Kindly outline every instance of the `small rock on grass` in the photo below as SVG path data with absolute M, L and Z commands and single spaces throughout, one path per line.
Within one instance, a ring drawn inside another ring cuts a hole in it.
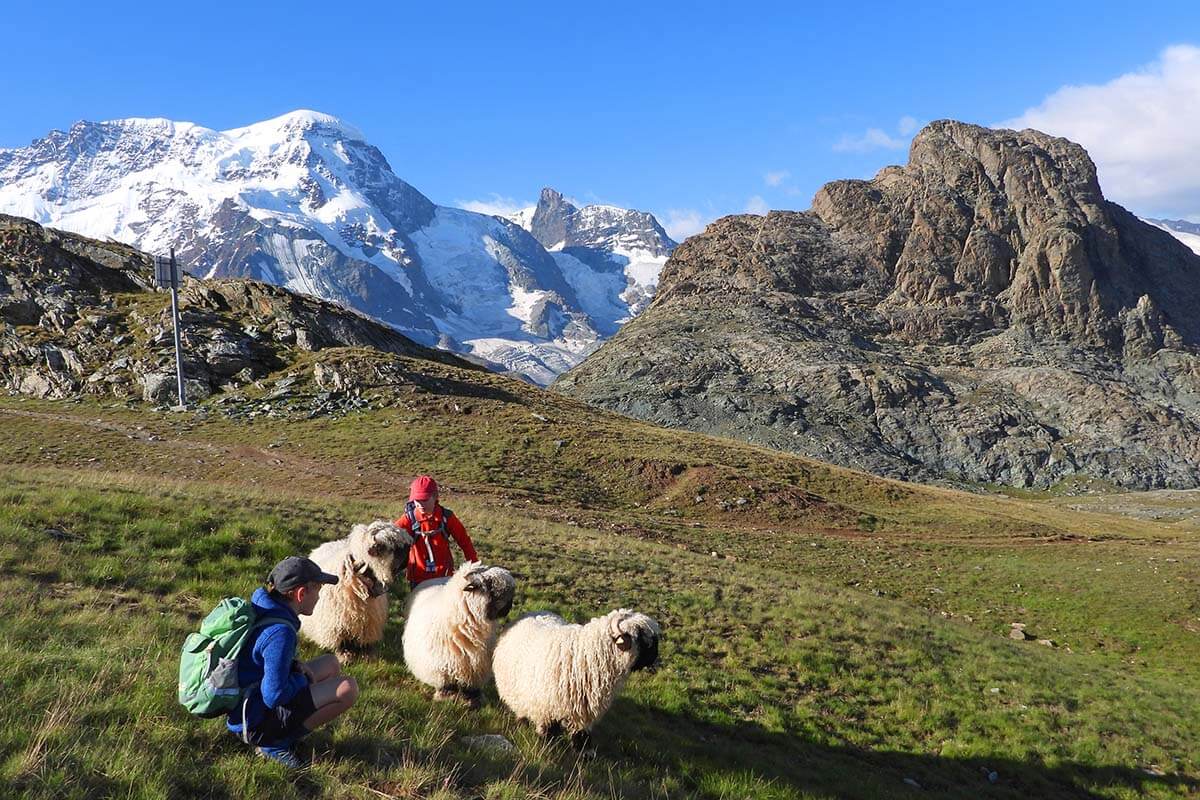
M 513 752 L 517 749 L 510 741 L 503 736 L 498 734 L 484 734 L 482 735 L 470 736 L 462 737 L 461 741 L 468 746 L 477 748 L 495 750 L 501 752 Z

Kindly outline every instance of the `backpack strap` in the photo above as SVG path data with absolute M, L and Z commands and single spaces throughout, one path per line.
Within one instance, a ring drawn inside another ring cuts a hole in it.
M 454 516 L 451 510 L 441 505 L 442 516 L 438 526 L 435 530 L 429 531 L 423 531 L 418 521 L 415 516 L 415 507 L 411 501 L 406 505 L 405 517 L 408 521 L 411 529 L 411 535 L 414 537 L 434 535 L 440 533 L 446 536 L 447 532 L 446 525 L 447 521 Z

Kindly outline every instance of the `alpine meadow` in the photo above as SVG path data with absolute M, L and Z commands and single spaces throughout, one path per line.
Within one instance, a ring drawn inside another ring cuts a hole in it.
M 9 3 L 0 56 L 0 800 L 1200 800 L 1200 39 L 1200 3 L 1065 0 L 1035 5 L 895 3 L 355 3 Z
M 170 296 L 137 288 L 149 281 L 148 262 L 137 250 L 58 233 L 11 217 L 3 222 L 3 264 L 13 309 L 35 297 L 46 314 L 71 303 L 67 328 L 9 323 L 10 360 L 34 348 L 41 358 L 23 369 L 57 386 L 72 373 L 47 371 L 44 353 L 70 350 L 88 372 L 117 375 L 56 399 L 21 392 L 1 400 L 0 566 L 5 576 L 0 632 L 0 680 L 11 700 L 0 712 L 3 780 L 21 797 L 275 796 L 492 798 L 711 797 L 1185 797 L 1197 791 L 1198 610 L 1195 491 L 1115 493 L 1088 482 L 1066 482 L 1050 492 L 990 488 L 972 492 L 902 483 L 735 441 L 658 427 L 591 407 L 411 343 L 362 317 L 252 281 L 187 281 L 179 301 L 190 345 L 208 367 L 232 374 L 223 389 L 183 411 L 121 392 L 120 376 L 169 359 Z M 190 719 L 173 697 L 179 645 L 218 599 L 253 589 L 274 561 L 346 534 L 355 522 L 398 515 L 406 478 L 423 471 L 441 476 L 446 500 L 470 526 L 481 554 L 513 571 L 518 587 L 512 615 L 546 607 L 579 622 L 621 605 L 651 613 L 663 627 L 660 667 L 634 676 L 594 733 L 593 758 L 516 721 L 487 686 L 481 711 L 435 703 L 402 665 L 403 587 L 394 588 L 389 626 L 376 655 L 348 665 L 363 691 L 352 713 L 302 742 L 311 766 L 295 774 L 255 757 L 216 721 Z M 503 736 L 512 748 L 486 747 L 487 733 Z

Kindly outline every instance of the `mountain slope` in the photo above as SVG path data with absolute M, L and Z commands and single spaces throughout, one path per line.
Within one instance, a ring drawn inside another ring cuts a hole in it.
M 1200 224 L 1179 220 L 1155 219 L 1148 218 L 1143 220 L 1170 233 L 1190 248 L 1194 252 L 1200 255 Z
M 187 269 L 204 277 L 249 277 L 328 299 L 381 319 L 417 341 L 462 352 L 544 384 L 578 361 L 616 328 L 613 319 L 637 312 L 620 296 L 628 287 L 612 280 L 606 263 L 598 273 L 588 261 L 570 261 L 565 270 L 527 230 L 509 220 L 438 206 L 395 175 L 381 152 L 352 127 L 326 114 L 301 110 L 250 126 L 221 132 L 162 119 L 130 119 L 99 123 L 81 122 L 20 149 L 0 150 L 0 210 L 96 238 L 111 238 L 160 254 L 173 247 Z
M 656 422 L 729 435 L 897 477 L 1047 486 L 1075 475 L 1135 488 L 1200 485 L 1200 259 L 1175 239 L 1103 199 L 1091 160 L 1080 146 L 1033 131 L 998 131 L 947 121 L 930 124 L 914 138 L 908 166 L 886 168 L 872 181 L 834 181 L 817 192 L 811 212 L 726 217 L 680 246 L 666 266 L 653 305 L 555 386 L 570 395 Z
M 187 280 L 181 301 L 189 352 L 202 355 L 218 395 L 183 412 L 129 398 L 128 386 L 104 376 L 136 374 L 170 353 L 167 294 L 145 290 L 150 261 L 134 250 L 5 218 L 0 221 L 0 353 L 16 341 L 29 363 L 0 360 L 0 380 L 10 389 L 10 371 L 84 368 L 67 400 L 0 395 L 0 673 L 10 700 L 0 708 L 0 780 L 17 797 L 288 797 L 348 797 L 653 798 L 793 800 L 894 797 L 918 787 L 925 798 L 1193 798 L 1200 780 L 1200 681 L 1194 587 L 1200 579 L 1196 526 L 1194 497 L 1137 498 L 1138 516 L 1086 513 L 1067 497 L 1054 501 L 910 486 L 734 441 L 653 427 L 473 366 L 334 304 L 245 279 Z M 547 608 L 579 621 L 625 605 L 653 615 L 664 627 L 661 669 L 633 674 L 595 733 L 596 759 L 540 737 L 487 692 L 482 709 L 470 712 L 437 704 L 403 666 L 400 637 L 406 585 L 390 587 L 391 619 L 377 651 L 347 667 L 365 686 L 356 709 L 300 744 L 309 769 L 291 776 L 231 739 L 220 720 L 191 720 L 170 696 L 177 646 L 221 597 L 248 592 L 276 560 L 342 535 L 355 523 L 398 515 L 408 478 L 431 471 L 487 561 L 513 570 L 519 589 L 512 615 Z M 479 735 L 502 735 L 513 747 L 482 749 Z

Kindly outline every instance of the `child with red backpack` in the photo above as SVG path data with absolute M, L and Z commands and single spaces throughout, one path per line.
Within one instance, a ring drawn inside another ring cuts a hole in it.
M 413 537 L 414 543 L 409 552 L 407 571 L 410 589 L 425 581 L 452 575 L 455 567 L 449 541 L 450 536 L 457 543 L 467 561 L 478 561 L 478 556 L 464 526 L 450 509 L 442 507 L 438 501 L 438 485 L 431 476 L 421 475 L 412 481 L 404 515 L 394 523 L 403 528 Z

